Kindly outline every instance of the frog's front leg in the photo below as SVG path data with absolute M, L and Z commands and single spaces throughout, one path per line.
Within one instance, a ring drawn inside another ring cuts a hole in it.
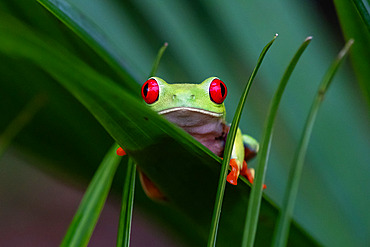
M 259 149 L 259 145 L 257 141 L 253 138 L 247 135 L 242 135 L 240 129 L 238 129 L 233 148 L 230 164 L 232 171 L 227 175 L 227 180 L 230 184 L 237 185 L 237 180 L 240 174 L 241 175 L 247 178 L 250 183 L 253 183 L 255 170 L 252 168 L 248 168 L 246 160 L 247 161 L 255 157 Z M 262 188 L 266 188 L 265 184 Z
M 259 148 L 259 144 L 255 139 L 250 136 L 246 135 L 242 135 L 243 142 L 244 148 L 244 158 L 243 165 L 241 171 L 241 175 L 247 178 L 250 183 L 252 184 L 254 180 L 255 174 L 255 170 L 252 168 L 248 168 L 247 164 L 246 160 L 247 161 L 253 158 L 257 155 Z M 267 185 L 263 184 L 263 189 L 265 189 Z
M 248 168 L 247 162 L 246 161 L 250 160 L 256 156 L 259 149 L 259 143 L 252 137 L 248 135 L 242 135 L 242 140 L 244 148 L 244 159 L 241 171 L 241 175 L 247 178 L 250 183 L 253 183 L 255 171 L 253 168 Z
M 240 172 L 240 162 L 236 159 L 232 158 L 231 160 L 230 158 L 230 164 L 232 171 L 228 174 L 227 179 L 228 182 L 233 185 L 237 185 L 237 180 L 239 176 Z
M 244 148 L 244 160 L 246 161 L 250 160 L 256 156 L 258 152 L 259 148 L 259 143 L 252 137 L 248 135 L 242 135 L 242 140 Z
M 230 161 L 231 171 L 227 176 L 227 180 L 230 184 L 237 185 L 237 180 L 242 169 L 242 165 L 243 165 L 242 161 L 244 160 L 244 148 L 242 136 L 240 129 L 238 129 L 237 132 L 234 143 L 231 157 Z

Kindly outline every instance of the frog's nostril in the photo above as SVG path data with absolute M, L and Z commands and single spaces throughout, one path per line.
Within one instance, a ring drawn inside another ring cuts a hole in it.
M 195 95 L 191 95 L 190 98 L 192 100 L 196 99 L 195 98 Z
M 174 101 L 176 99 L 176 95 L 173 95 L 172 98 Z

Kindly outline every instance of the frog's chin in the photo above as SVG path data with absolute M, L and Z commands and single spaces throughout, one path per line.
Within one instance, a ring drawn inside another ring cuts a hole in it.
M 183 129 L 194 137 L 204 145 L 210 147 L 207 143 L 211 141 L 213 144 L 217 140 L 222 136 L 223 136 L 225 123 L 223 116 L 223 114 L 212 112 L 197 108 L 187 107 L 175 107 L 177 108 L 172 108 L 161 111 L 159 113 L 171 122 L 177 125 Z
M 198 113 L 210 116 L 217 118 L 221 118 L 223 117 L 223 113 L 219 113 L 205 110 L 204 109 L 189 107 L 176 107 L 167 109 L 159 111 L 158 110 L 158 114 L 163 115 L 176 112 L 191 112 Z

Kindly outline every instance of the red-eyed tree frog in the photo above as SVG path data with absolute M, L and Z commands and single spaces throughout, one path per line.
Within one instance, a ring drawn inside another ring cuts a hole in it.
M 222 158 L 227 135 L 230 127 L 225 121 L 225 108 L 224 101 L 227 95 L 227 87 L 218 77 L 211 77 L 205 80 L 201 83 L 166 83 L 163 79 L 156 77 L 151 77 L 143 84 L 141 93 L 144 100 L 148 106 L 171 122 L 177 125 L 183 129 L 218 156 Z M 233 148 L 230 162 L 231 170 L 226 179 L 230 184 L 237 185 L 237 179 L 240 174 L 244 176 L 252 183 L 254 178 L 254 169 L 249 169 L 246 162 L 252 158 L 257 154 L 259 146 L 258 141 L 247 135 L 242 135 L 240 129 L 238 129 Z M 144 190 L 149 197 L 155 199 L 160 199 L 163 197 L 161 193 L 149 179 L 140 171 L 140 177 Z M 125 155 L 123 148 L 118 148 L 117 155 Z

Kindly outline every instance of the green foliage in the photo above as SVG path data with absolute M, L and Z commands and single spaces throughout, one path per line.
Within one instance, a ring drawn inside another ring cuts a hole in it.
M 265 124 L 260 153 L 258 160 L 258 164 L 256 172 L 256 177 L 252 186 L 251 196 L 249 201 L 245 225 L 244 229 L 242 246 L 246 246 L 250 247 L 254 246 L 255 237 L 257 229 L 258 220 L 261 204 L 262 193 L 265 177 L 272 138 L 274 126 L 278 108 L 284 91 L 293 71 L 297 64 L 299 59 L 313 38 L 309 36 L 302 44 L 297 51 L 285 71 L 271 102 Z
M 370 32 L 370 13 L 369 15 L 370 10 L 369 1 L 365 0 L 365 2 L 364 2 L 361 0 L 354 0 L 351 2 L 353 2 L 356 7 L 356 8 L 364 23 L 368 31 Z
M 93 24 L 93 22 L 87 20 L 74 8 L 65 1 L 53 0 L 37 0 L 67 26 L 85 42 L 118 73 L 125 84 L 125 86 L 135 94 L 137 89 L 134 85 L 135 80 L 132 76 L 128 67 L 115 47 L 97 26 Z
M 121 157 L 114 155 L 118 147 L 115 143 L 111 148 L 104 159 L 101 163 L 92 180 L 69 227 L 67 232 L 61 244 L 62 247 L 70 246 L 74 247 L 81 246 L 87 246 L 98 219 L 107 197 L 117 168 L 121 160 Z
M 340 52 L 328 70 L 321 83 L 308 115 L 302 134 L 301 140 L 296 151 L 289 177 L 287 190 L 285 193 L 283 206 L 279 215 L 277 224 L 275 229 L 273 241 L 273 246 L 286 246 L 289 235 L 289 229 L 292 217 L 295 201 L 299 186 L 300 179 L 302 172 L 305 156 L 312 131 L 315 120 L 320 106 L 332 80 L 339 67 L 348 53 L 350 48 L 353 44 L 353 40 L 350 40 Z
M 10 29 L 0 25 L 0 29 L 4 35 L 0 39 L 3 45 L 0 49 L 10 55 L 20 56 L 29 59 L 43 68 L 77 98 L 93 115 L 135 162 L 146 175 L 151 179 L 166 196 L 171 203 L 183 211 L 197 223 L 198 231 L 203 233 L 206 238 L 212 213 L 207 209 L 213 206 L 219 168 L 218 163 L 220 159 L 202 145 L 194 140 L 191 136 L 168 122 L 150 110 L 140 101 L 133 97 L 112 81 L 93 70 L 86 64 L 56 44 L 50 45 L 40 38 L 19 23 L 16 29 Z M 248 192 L 248 187 L 245 183 L 237 188 L 228 188 L 232 190 L 234 202 L 224 202 L 224 209 L 230 212 L 229 217 L 243 214 Z M 220 238 L 220 242 L 225 244 L 230 242 L 227 238 L 233 233 L 233 241 L 238 242 L 241 236 L 232 229 L 237 229 L 242 223 L 229 222 L 222 224 L 226 227 Z M 264 213 L 276 215 L 276 209 L 266 202 L 267 208 Z M 297 234 L 292 238 L 299 242 L 307 242 L 311 241 L 301 235 Z M 172 170 L 174 159 L 177 159 L 176 165 L 184 168 L 180 170 Z M 261 225 L 267 231 L 271 231 L 271 225 Z M 197 205 L 186 199 L 190 197 L 197 201 Z M 207 180 L 203 179 L 203 174 L 207 174 Z M 4 18 L 2 23 L 7 23 L 8 19 Z M 14 49 L 20 46 L 24 49 Z M 74 74 L 74 69 L 80 72 Z M 13 26 L 17 25 L 13 19 Z M 193 174 L 196 169 L 199 173 Z M 197 191 L 197 187 L 203 189 Z M 266 241 L 264 237 L 261 241 Z
M 44 5 L 60 18 L 65 12 L 70 18 L 69 28 L 83 20 L 89 31 L 74 29 L 80 38 L 70 31 L 43 8 L 32 1 L 1 1 L 0 6 L 0 46 L 1 72 L 0 92 L 1 132 L 27 102 L 40 92 L 46 93 L 50 102 L 14 140 L 14 145 L 47 161 L 41 164 L 44 170 L 62 172 L 63 176 L 87 179 L 91 177 L 105 152 L 113 140 L 99 124 L 104 126 L 120 145 L 124 146 L 139 165 L 171 199 L 170 206 L 156 204 L 148 200 L 139 189 L 135 200 L 137 206 L 155 216 L 160 215 L 163 223 L 175 230 L 190 245 L 204 245 L 207 238 L 219 172 L 220 160 L 190 137 L 145 108 L 139 99 L 139 85 L 133 82 L 145 80 L 159 46 L 166 40 L 171 45 L 158 73 L 168 81 L 198 81 L 215 74 L 226 82 L 230 91 L 227 105 L 228 113 L 232 116 L 241 92 L 239 84 L 253 65 L 261 46 L 272 34 L 279 32 L 281 37 L 265 61 L 246 106 L 246 111 L 241 120 L 241 130 L 257 137 L 261 134 L 268 102 L 295 44 L 308 34 L 315 35 L 315 41 L 308 51 L 309 55 L 298 65 L 281 103 L 266 181 L 268 188 L 265 192 L 255 246 L 269 246 L 277 212 L 275 205 L 281 205 L 288 166 L 313 94 L 322 75 L 341 42 L 309 3 L 302 8 L 302 3 L 274 1 L 267 4 L 256 2 L 162 1 L 145 1 L 74 1 L 61 11 Z M 354 69 L 363 86 L 359 89 L 348 66 L 339 72 L 333 90 L 328 94 L 318 119 L 307 154 L 307 163 L 303 174 L 294 217 L 301 227 L 291 229 L 290 244 L 300 245 L 307 238 L 302 229 L 323 245 L 337 246 L 362 245 L 368 242 L 369 216 L 367 212 L 370 205 L 361 191 L 370 186 L 368 179 L 368 109 L 358 94 L 361 89 L 366 95 L 369 49 L 366 34 L 358 32 L 352 54 Z M 244 182 L 235 187 L 226 186 L 218 239 L 219 246 L 239 243 L 243 223 L 240 216 L 245 214 L 250 190 Z M 72 91 L 98 119 L 99 123 L 65 88 Z M 348 28 L 344 27 L 346 38 L 361 27 L 354 24 Z M 122 189 L 122 171 L 113 187 L 116 191 Z M 337 5 L 339 16 L 349 8 Z M 66 3 L 64 0 L 49 3 Z M 56 79 L 66 88 L 57 85 Z
M 370 104 L 370 85 L 369 81 L 370 75 L 370 59 L 369 61 L 370 53 L 370 30 L 369 3 L 365 4 L 359 0 L 348 1 L 342 0 L 334 0 L 342 30 L 346 41 L 353 38 L 355 42 L 350 54 L 354 70 L 368 104 Z
M 117 238 L 117 247 L 128 247 L 130 243 L 130 234 L 131 230 L 132 214 L 135 188 L 136 166 L 132 160 L 133 159 L 129 159 L 127 166 L 126 176 L 123 187 L 121 212 L 120 217 Z
M 213 214 L 212 219 L 210 232 L 207 246 L 215 246 L 216 242 L 217 233 L 221 211 L 224 194 L 226 183 L 227 172 L 229 167 L 232 151 L 242 112 L 246 99 L 253 81 L 256 75 L 265 55 L 277 37 L 277 33 L 272 40 L 265 46 L 260 55 L 257 61 L 257 63 L 244 89 L 242 97 L 241 97 L 228 134 L 226 142 L 225 147 L 220 175 L 217 191 Z

